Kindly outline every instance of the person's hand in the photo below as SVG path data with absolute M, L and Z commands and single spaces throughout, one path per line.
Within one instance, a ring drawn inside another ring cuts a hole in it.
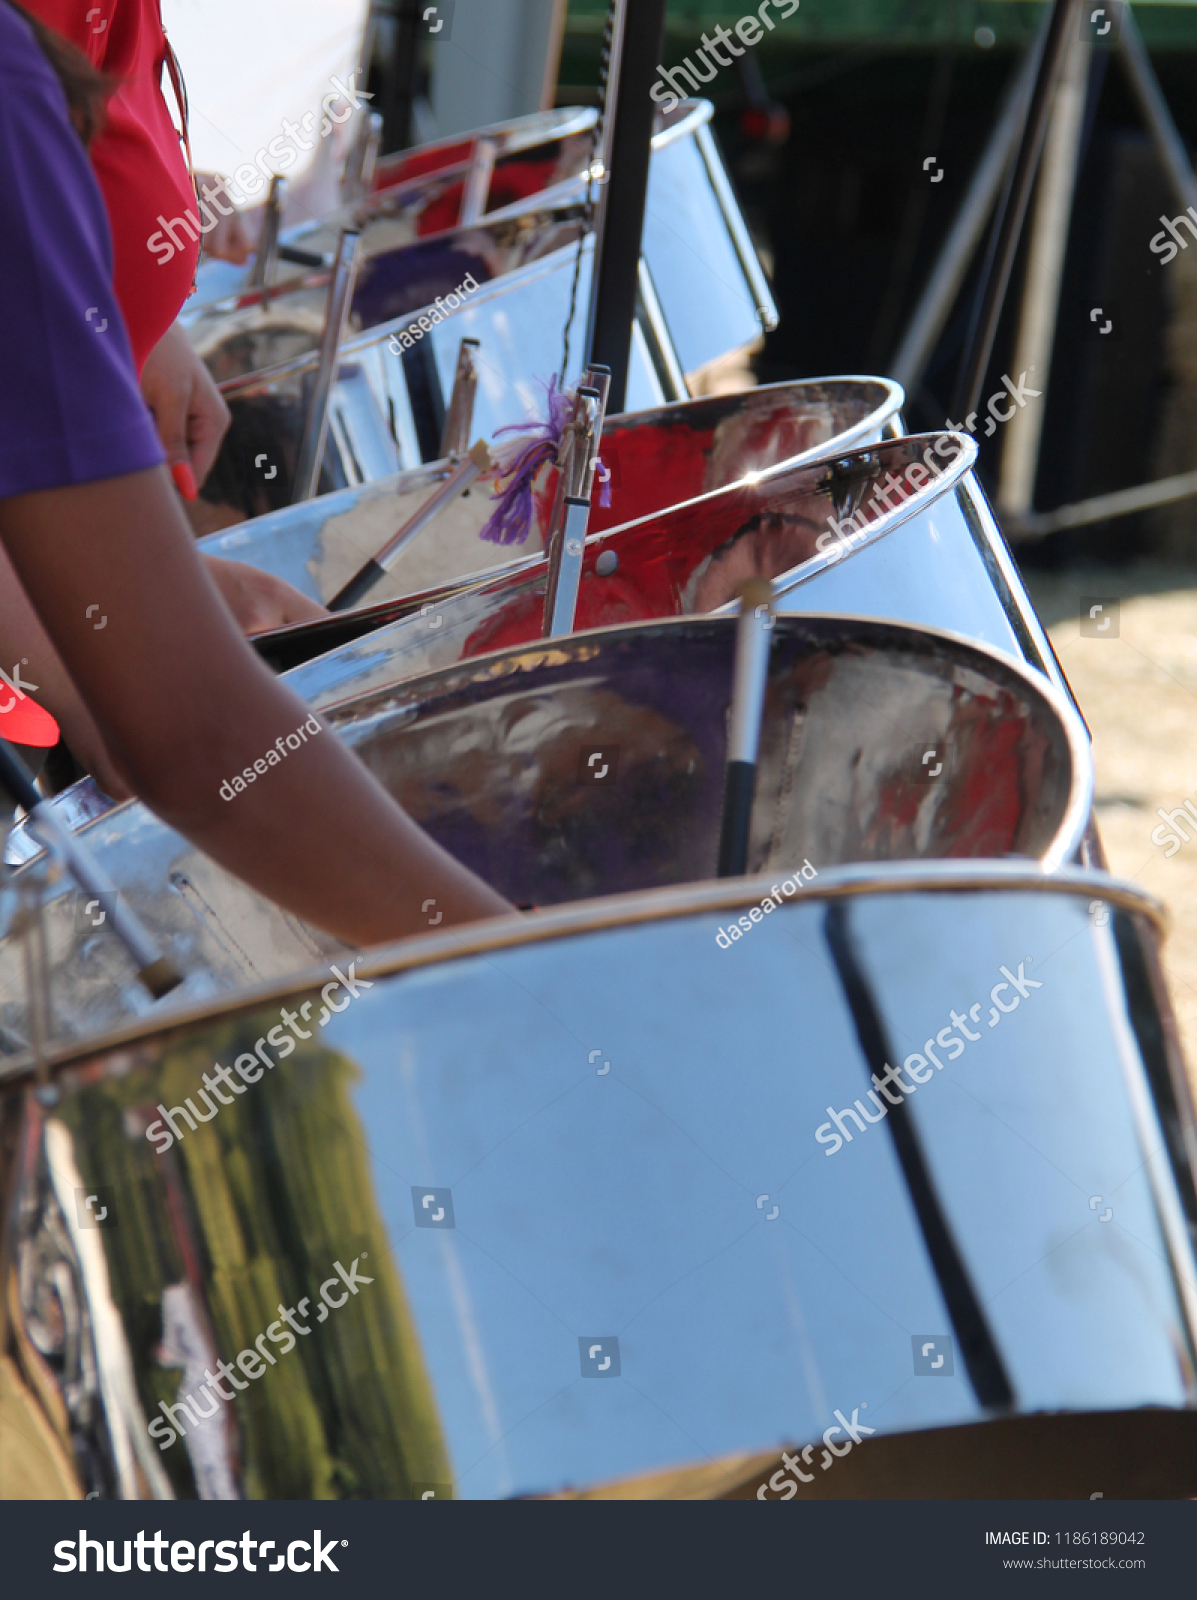
M 281 579 L 241 562 L 203 555 L 204 565 L 244 634 L 250 636 L 294 623 L 320 620 L 331 613 Z
M 243 266 L 253 249 L 250 233 L 246 228 L 242 212 L 235 210 L 225 216 L 220 205 L 210 204 L 209 213 L 217 218 L 216 226 L 203 237 L 202 249 L 205 256 Z M 205 183 L 210 189 L 218 183 L 216 175 L 199 173 L 196 178 L 198 192 L 203 195 Z
M 206 367 L 191 346 L 182 328 L 175 322 L 147 357 L 140 382 L 142 396 L 153 416 L 175 483 L 185 499 L 193 500 L 214 463 L 231 415 Z

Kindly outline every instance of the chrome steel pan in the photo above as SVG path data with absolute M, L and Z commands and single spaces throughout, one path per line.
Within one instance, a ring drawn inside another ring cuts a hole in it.
M 594 108 L 566 108 L 538 113 L 413 148 L 376 161 L 370 195 L 322 219 L 307 221 L 282 231 L 279 241 L 283 247 L 332 260 L 340 227 L 355 225 L 366 234 L 367 253 L 414 243 L 478 219 L 463 214 L 468 180 L 479 158 L 494 165 L 478 216 L 527 202 L 540 193 L 584 174 L 590 160 L 590 132 L 598 119 Z M 197 272 L 196 292 L 184 310 L 185 321 L 219 302 L 228 302 L 252 291 L 253 267 L 206 259 Z M 274 265 L 272 287 L 280 288 L 312 277 L 312 271 L 283 256 Z
M 461 337 L 480 339 L 482 374 L 475 417 L 476 433 L 485 437 L 542 409 L 542 381 L 561 371 L 566 324 L 573 328 L 567 382 L 575 381 L 584 363 L 583 313 L 589 294 L 593 237 L 578 242 L 586 227 L 586 182 L 579 178 L 491 214 L 475 225 L 401 247 L 381 225 L 362 242 L 365 250 L 333 390 L 320 493 L 377 479 L 435 458 Z M 685 374 L 751 342 L 778 317 L 709 130 L 710 103 L 696 102 L 678 109 L 656 135 L 627 396 L 628 409 L 637 410 L 686 397 Z M 228 401 L 234 420 L 206 489 L 204 533 L 291 502 L 296 455 L 314 373 L 327 296 L 327 273 L 319 273 L 263 300 L 256 291 L 199 311 L 188 330 Z M 482 287 L 442 321 L 436 299 L 459 290 L 468 273 Z M 415 347 L 396 354 L 388 341 L 421 322 L 429 323 Z
M 326 719 L 427 832 L 517 904 L 545 905 L 623 890 L 669 886 L 715 875 L 736 631 L 733 618 L 702 618 L 611 630 L 508 651 L 340 706 Z M 1081 721 L 1044 679 L 955 637 L 860 619 L 784 617 L 774 629 L 750 855 L 751 870 L 825 869 L 852 861 L 1020 855 L 1053 869 L 1077 849 L 1092 800 L 1092 761 Z M 336 945 L 272 908 L 134 802 L 88 825 L 83 834 L 97 859 L 176 965 L 204 993 L 229 992 L 304 966 Z M 93 1033 L 146 1006 L 122 947 L 87 916 L 87 898 L 63 886 L 46 908 L 55 1023 L 62 1035 Z M 28 1037 L 22 943 L 11 935 L 0 942 L 0 1019 L 11 1034 Z
M 611 417 L 604 427 L 601 456 L 611 504 L 605 508 L 597 495 L 591 525 L 597 531 L 647 516 L 786 462 L 794 466 L 831 452 L 873 442 L 900 428 L 901 388 L 883 379 L 838 377 L 798 383 L 786 383 Z M 326 603 L 443 482 L 451 468 L 442 462 L 275 511 L 201 540 L 201 551 L 243 561 L 281 577 L 317 601 Z M 370 596 L 370 605 L 417 591 L 460 582 L 511 561 L 514 550 L 481 541 L 478 534 L 493 511 L 493 477 L 487 478 L 438 517 L 404 552 Z M 515 553 L 542 552 L 552 501 L 540 494 L 530 537 Z
M 457 1498 L 598 1494 L 608 1497 L 1193 1497 L 1196 1493 L 1193 1117 L 1179 1062 L 1160 1030 L 1157 905 L 1131 888 L 1068 872 L 1047 879 L 1012 863 L 950 863 L 832 870 L 789 893 L 770 876 L 631 897 L 411 941 L 357 965 L 350 990 L 323 967 L 236 1004 L 214 1004 L 65 1053 L 39 1101 L 14 1074 L 0 1097 L 9 1270 L 9 1378 L 25 1424 L 5 1445 L 15 1494 L 46 1497 Z M 728 950 L 718 934 L 741 919 L 752 930 Z M 750 910 L 776 893 L 781 905 L 754 923 Z M 853 1137 L 835 1146 L 833 1116 Z
M 972 469 L 977 446 L 963 434 L 908 437 L 799 466 L 784 465 L 662 513 L 590 536 L 575 621 L 581 629 L 724 608 L 744 579 L 757 573 L 775 580 L 782 610 L 865 614 L 950 630 L 991 646 L 1038 669 L 1067 693 L 1067 684 Z M 269 660 L 289 668 L 290 684 L 317 708 L 498 648 L 535 638 L 541 633 L 546 563 L 527 557 L 465 592 L 428 590 L 386 608 L 289 629 L 257 642 Z M 845 519 L 852 506 L 864 504 L 863 527 L 850 543 L 839 543 L 830 526 L 833 517 L 850 533 Z M 902 480 L 904 496 L 889 488 L 893 509 L 881 515 L 868 509 L 887 476 Z M 952 451 L 937 457 L 932 445 L 946 439 Z

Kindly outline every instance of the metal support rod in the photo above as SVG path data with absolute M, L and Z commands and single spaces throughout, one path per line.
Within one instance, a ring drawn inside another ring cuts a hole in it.
M 1012 172 L 996 214 L 964 346 L 951 414 L 967 417 L 978 405 L 1044 144 L 1054 91 L 1069 43 L 1078 24 L 1080 0 L 1053 0 L 1053 7 L 1020 144 Z
M 563 439 L 560 459 L 562 464 L 559 494 L 548 542 L 549 567 L 542 633 L 547 638 L 573 632 L 598 448 L 603 422 L 603 393 L 595 387 L 578 387 L 573 419 L 568 427 L 573 439 Z
M 498 150 L 496 140 L 486 137 L 475 138 L 470 164 L 464 184 L 458 225 L 463 227 L 475 225 L 485 213 Z
M 276 174 L 271 179 L 268 195 L 264 205 L 254 263 L 249 276 L 249 287 L 263 290 L 263 304 L 268 301 L 276 264 L 283 203 L 286 186 L 285 178 Z
M 745 875 L 747 869 L 760 737 L 768 675 L 773 622 L 773 585 L 766 579 L 754 577 L 740 586 L 740 612 L 737 620 L 734 677 L 717 871 L 719 878 Z
M 492 459 L 486 442 L 479 440 L 428 499 L 330 601 L 327 608 L 332 612 L 345 611 L 357 605 L 389 571 L 408 544 L 483 473 L 492 467 Z
M 613 75 L 604 158 L 610 171 L 599 202 L 587 342 L 589 357 L 610 367 L 612 376 L 609 403 L 613 412 L 624 410 L 647 191 L 655 106 L 650 96 L 662 56 L 666 0 L 619 0 L 612 64 Z
M 779 324 L 779 315 L 763 267 L 715 144 L 715 140 L 709 124 L 704 123 L 697 130 L 695 140 L 739 262 L 752 292 L 756 317 L 763 331 L 773 331 Z
M 481 342 L 475 338 L 463 338 L 460 343 L 452 391 L 442 432 L 440 448 L 442 458 L 451 458 L 463 455 L 467 450 L 472 429 L 478 382 L 477 357 Z
M 1152 65 L 1130 5 L 1123 7 L 1119 47 L 1120 57 L 1131 87 L 1170 183 L 1182 207 L 1197 212 L 1197 183 L 1185 144 L 1178 131 Z
M 1024 371 L 1034 375 L 1034 387 L 1044 395 L 1043 402 L 1019 408 L 1006 426 L 1003 439 L 997 499 L 999 506 L 1017 515 L 1032 507 L 1066 254 L 1085 120 L 1091 52 L 1089 41 L 1078 34 L 1071 42 L 1053 106 L 1036 196 L 1028 252 L 1019 327 L 1011 371 L 1019 382 Z
M 653 367 L 666 402 L 687 400 L 691 398 L 685 376 L 672 341 L 647 260 L 641 256 L 639 266 L 637 315 Z
M 374 171 L 382 140 L 383 120 L 380 113 L 369 111 L 361 118 L 355 139 L 346 157 L 341 180 L 341 198 L 344 205 L 357 206 L 369 195 L 372 186 Z
M 292 502 L 297 503 L 314 498 L 317 492 L 328 426 L 328 407 L 341 344 L 352 301 L 358 263 L 359 231 L 348 228 L 341 233 L 329 287 L 325 320 L 295 477 Z
M 1031 512 L 1003 521 L 1003 530 L 1014 540 L 1035 540 L 1063 531 L 1093 524 L 1172 503 L 1197 495 L 1197 471 L 1189 471 L 1148 484 L 1115 491 L 1042 513 Z
M 51 853 L 56 856 L 84 892 L 98 900 L 115 933 L 126 946 L 138 970 L 138 976 L 155 999 L 163 997 L 182 981 L 180 974 L 158 948 L 153 938 L 121 898 L 111 880 L 82 842 L 62 827 L 51 805 L 41 797 L 8 744 L 0 740 L 0 785 L 28 814 L 27 830 Z
M 917 384 L 947 322 L 1014 155 L 1027 110 L 1043 43 L 1042 32 L 1035 44 L 1030 47 L 1009 90 L 1007 98 L 925 288 L 911 316 L 910 323 L 889 369 L 892 377 L 910 392 Z

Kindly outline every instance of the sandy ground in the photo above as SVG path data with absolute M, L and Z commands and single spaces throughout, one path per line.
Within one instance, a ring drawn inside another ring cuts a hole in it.
M 1157 809 L 1175 810 L 1187 797 L 1197 805 L 1197 569 L 1145 561 L 1133 567 L 1073 569 L 1048 576 L 1028 572 L 1028 586 L 1094 737 L 1097 817 L 1112 872 L 1156 896 L 1167 905 L 1173 923 L 1162 953 L 1187 1057 L 1191 1079 L 1197 1086 L 1197 823 L 1189 827 L 1189 839 L 1169 858 L 1150 838 L 1162 822 Z M 1082 596 L 1086 617 L 1091 604 L 1107 602 L 1096 623 L 1110 613 L 1109 600 L 1118 599 L 1117 636 L 1083 637 L 1080 625 Z

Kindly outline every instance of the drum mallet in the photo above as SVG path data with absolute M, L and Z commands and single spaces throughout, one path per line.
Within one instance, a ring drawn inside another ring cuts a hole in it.
M 492 459 L 486 442 L 479 440 L 427 500 L 400 528 L 373 558 L 366 562 L 328 603 L 329 612 L 345 611 L 357 605 L 382 579 L 409 543 L 450 504 L 492 466 Z
M 734 677 L 717 873 L 719 878 L 745 875 L 747 867 L 759 745 L 764 708 L 773 625 L 773 585 L 765 578 L 752 578 L 739 587 L 741 606 L 737 622 Z
M 28 831 L 52 854 L 58 857 L 80 888 L 91 897 L 100 900 L 111 921 L 113 930 L 125 945 L 138 970 L 138 977 L 154 999 L 160 999 L 184 981 L 172 963 L 160 952 L 153 938 L 128 906 L 86 846 L 61 825 L 50 803 L 41 797 L 8 744 L 0 740 L 0 785 L 28 814 Z

